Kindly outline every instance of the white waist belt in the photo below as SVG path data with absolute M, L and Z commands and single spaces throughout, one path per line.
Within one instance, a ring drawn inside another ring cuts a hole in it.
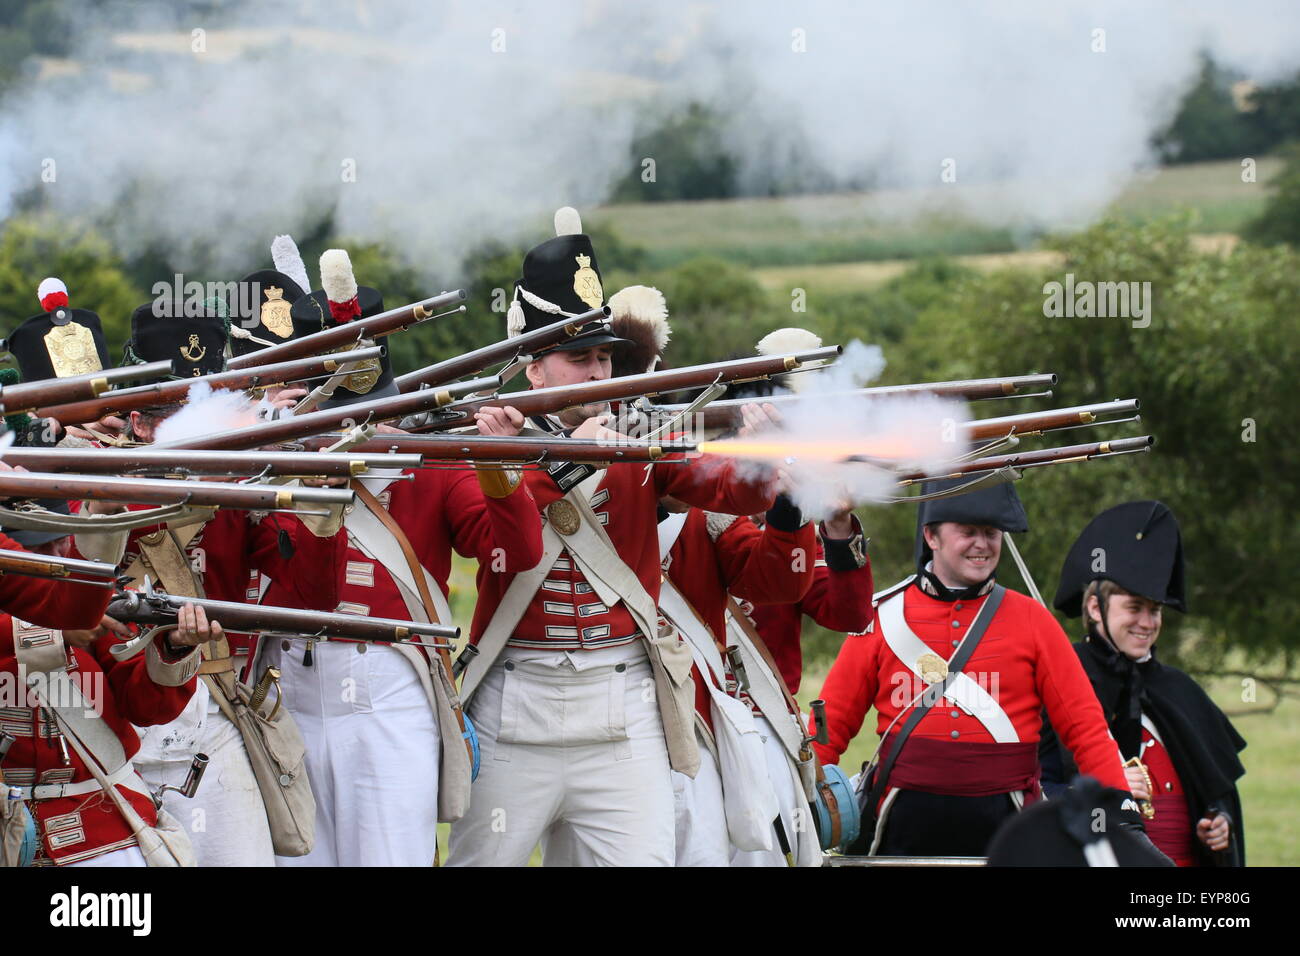
M 61 784 L 44 784 L 32 786 L 6 786 L 9 798 L 27 801 L 53 799 L 83 795 L 102 791 L 99 782 L 92 778 L 81 782 Z M 106 777 L 112 785 L 125 784 L 129 790 L 148 796 L 142 786 L 133 784 L 136 774 L 132 764 L 127 762 Z

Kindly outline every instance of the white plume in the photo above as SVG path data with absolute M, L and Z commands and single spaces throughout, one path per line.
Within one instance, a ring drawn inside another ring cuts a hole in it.
M 558 209 L 555 214 L 554 219 L 555 232 L 556 236 L 581 234 L 583 230 L 580 215 L 574 207 L 566 206 Z
M 271 244 L 271 251 L 274 268 L 290 278 L 306 293 L 313 290 L 301 253 L 291 235 L 276 235 Z
M 813 350 L 821 347 L 822 339 L 811 331 L 795 327 L 788 327 L 773 331 L 764 337 L 757 343 L 756 350 L 759 355 L 770 355 Z
M 320 261 L 321 286 L 330 302 L 341 303 L 347 302 L 357 296 L 357 285 L 348 253 L 342 249 L 330 249 L 321 254 Z
M 38 301 L 53 293 L 60 292 L 66 295 L 68 294 L 67 286 L 62 280 L 56 277 L 48 277 L 41 281 L 38 287 L 37 293 Z

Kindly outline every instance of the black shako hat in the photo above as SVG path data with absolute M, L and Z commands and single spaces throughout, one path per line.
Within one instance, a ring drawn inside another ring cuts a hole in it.
M 276 344 L 301 336 L 291 317 L 292 306 L 307 293 L 297 282 L 284 273 L 273 269 L 263 269 L 251 273 L 240 279 L 228 300 L 230 323 L 230 347 L 233 355 L 239 356 L 268 347 L 265 343 Z
M 1064 562 L 1054 607 L 1070 617 L 1081 616 L 1083 592 L 1091 581 L 1106 579 L 1131 593 L 1186 612 L 1184 558 L 1179 524 L 1171 510 L 1159 500 L 1127 502 L 1102 512 L 1089 523 L 1071 547 Z
M 923 568 L 933 557 L 932 549 L 925 542 L 923 529 L 927 524 L 949 522 L 980 526 L 992 526 L 1005 532 L 1020 533 L 1029 531 L 1027 515 L 1012 483 L 1002 483 L 956 496 L 923 501 L 918 508 L 915 554 L 917 569 Z M 961 477 L 927 482 L 922 485 L 921 494 L 928 494 L 950 490 L 970 482 L 971 478 Z
M 581 218 L 572 207 L 563 207 L 555 213 L 556 236 L 531 249 L 524 257 L 522 278 L 516 281 L 514 297 L 507 315 L 507 335 L 512 337 L 547 326 L 564 317 L 582 314 L 605 304 L 605 296 L 596 256 L 590 237 L 582 233 Z M 607 330 L 598 329 L 552 347 L 549 351 L 572 351 L 627 342 Z
M 124 349 L 128 362 L 133 358 L 142 362 L 174 361 L 178 376 L 189 377 L 217 373 L 224 369 L 228 322 L 213 302 L 182 301 L 167 297 L 160 297 L 145 303 L 135 309 L 131 318 L 131 335 Z
M 30 382 L 79 375 L 101 370 L 110 364 L 100 317 L 92 311 L 69 306 L 67 286 L 58 277 L 48 277 L 39 284 L 37 297 L 43 311 L 20 324 L 0 345 L 0 349 L 7 349 L 17 362 L 23 381 Z
M 305 294 L 296 301 L 291 310 L 293 337 L 297 338 L 358 319 L 371 317 L 385 311 L 382 295 L 374 288 L 357 286 L 349 256 L 344 249 L 330 249 L 323 253 L 320 260 L 321 289 Z M 331 398 L 320 402 L 320 408 L 325 409 L 399 394 L 387 352 L 381 358 L 369 360 L 337 386 Z
M 29 318 L 10 333 L 3 343 L 15 359 L 25 382 L 30 382 L 78 375 L 101 370 L 110 364 L 100 317 L 90 310 L 62 306 L 46 313 Z

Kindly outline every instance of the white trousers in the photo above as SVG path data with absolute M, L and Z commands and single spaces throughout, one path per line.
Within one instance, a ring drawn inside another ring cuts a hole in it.
M 777 799 L 782 830 L 791 850 L 789 857 L 784 853 L 775 825 L 771 849 L 766 851 L 743 851 L 732 848 L 731 865 L 741 867 L 821 866 L 822 855 L 813 823 L 812 812 L 798 778 L 798 773 L 774 729 L 766 717 L 755 715 L 755 723 L 763 739 L 768 771 Z
M 675 807 L 676 867 L 728 867 L 731 852 L 724 806 L 723 785 L 716 760 L 703 740 L 698 740 L 700 753 L 700 768 L 694 779 L 672 770 Z
M 540 841 L 545 865 L 672 866 L 674 858 L 674 800 L 667 752 L 651 669 L 642 643 L 596 651 L 516 653 L 508 647 L 480 685 L 468 709 L 479 733 L 483 763 L 467 815 L 452 826 L 449 866 L 524 866 Z
M 164 784 L 182 786 L 195 752 L 206 753 L 210 761 L 195 797 L 189 799 L 169 790 L 165 792 L 161 807 L 173 815 L 189 833 L 198 867 L 274 866 L 274 854 L 264 804 L 240 733 L 211 700 L 206 684 L 200 679 L 195 694 L 181 715 L 171 723 L 142 729 L 141 749 L 132 762 L 152 790 Z
M 305 857 L 276 857 L 279 866 L 433 866 L 437 847 L 437 802 L 441 745 L 437 721 L 415 669 L 397 650 L 377 644 L 338 643 L 316 643 L 311 667 L 302 665 L 302 644 L 295 644 L 289 653 L 268 652 L 269 664 L 278 656 L 285 704 L 299 726 L 306 750 L 306 767 L 317 807 L 314 847 Z

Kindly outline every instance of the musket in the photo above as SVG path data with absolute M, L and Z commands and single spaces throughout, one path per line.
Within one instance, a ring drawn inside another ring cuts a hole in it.
M 1019 469 L 1049 465 L 1080 462 L 1119 455 L 1149 452 L 1155 441 L 1154 436 L 1140 436 L 1045 449 L 1038 449 L 974 459 L 954 464 L 942 473 L 909 472 L 898 476 L 898 484 L 904 486 L 924 481 L 961 477 L 1008 467 Z
M 163 377 L 175 373 L 172 361 L 156 362 L 97 371 L 80 375 L 0 386 L 0 414 L 10 415 L 22 412 L 31 412 L 41 407 L 90 400 L 108 391 L 112 385 L 121 382 Z
M 680 389 L 704 387 L 716 383 L 749 381 L 771 377 L 832 359 L 841 353 L 839 345 L 802 352 L 761 356 L 554 387 L 515 392 L 503 395 L 464 401 L 430 412 L 425 421 L 411 429 L 415 431 L 437 431 L 459 427 L 471 422 L 474 412 L 483 407 L 512 406 L 526 417 L 555 413 L 574 406 L 598 404 L 675 391 Z
M 1122 400 L 971 421 L 964 424 L 963 431 L 970 440 L 977 441 L 1004 438 L 1010 436 L 1034 436 L 1045 432 L 1098 424 L 1114 424 L 1136 420 L 1140 402 L 1136 399 Z M 1130 415 L 1133 417 L 1120 419 L 1110 418 L 1116 415 Z
M 226 507 L 256 511 L 285 510 L 300 504 L 347 505 L 352 502 L 353 492 L 347 489 L 251 484 L 245 483 L 71 475 L 7 471 L 0 473 L 0 498 L 84 500 L 98 500 L 161 505 L 182 504 L 199 507 Z
M 422 387 L 435 387 L 484 370 L 494 365 L 512 362 L 524 355 L 531 355 L 559 344 L 578 335 L 594 331 L 593 324 L 603 328 L 605 321 L 611 314 L 609 307 L 600 307 L 578 315 L 564 318 L 541 328 L 485 346 L 395 378 L 394 382 L 402 393 Z
M 422 389 L 407 394 L 369 400 L 308 413 L 304 415 L 270 421 L 193 438 L 157 443 L 150 447 L 162 449 L 178 449 L 241 450 L 277 444 L 356 425 L 390 421 L 449 404 L 466 395 L 481 391 L 491 391 L 500 386 L 500 377 L 493 376 L 462 383 L 455 383 L 439 389 Z
M 108 563 L 40 554 L 20 550 L 0 549 L 0 574 L 11 574 L 39 578 L 65 580 L 88 584 L 112 586 L 120 573 L 118 566 Z
M 743 423 L 742 407 L 756 403 L 771 403 L 779 410 L 810 400 L 868 398 L 920 395 L 925 394 L 970 401 L 1012 397 L 1035 397 L 1052 394 L 1047 390 L 1058 382 L 1055 374 L 1031 375 L 870 387 L 812 394 L 790 393 L 714 401 L 694 414 L 693 425 L 709 429 L 740 427 Z M 665 416 L 674 416 L 686 410 L 686 404 L 652 405 L 645 411 Z
M 83 474 L 166 476 L 289 477 L 359 477 L 374 469 L 412 469 L 421 467 L 423 457 L 416 454 L 388 454 L 381 450 L 340 453 L 277 451 L 179 451 L 144 446 L 137 448 L 0 448 L 0 460 L 35 471 L 56 472 L 68 471 Z M 310 447 L 329 447 L 329 443 L 321 443 Z
M 105 415 L 183 402 L 194 384 L 203 382 L 215 389 L 239 390 L 270 387 L 331 374 L 346 363 L 379 358 L 387 351 L 383 345 L 349 352 L 345 355 L 313 356 L 243 369 L 215 373 L 109 392 L 89 400 L 40 408 L 34 413 L 40 418 L 54 418 L 66 426 L 95 421 Z
M 466 297 L 464 290 L 457 290 L 392 309 L 371 317 L 357 319 L 256 351 L 231 358 L 227 363 L 228 369 L 243 369 L 332 351 L 351 345 L 364 338 L 373 340 L 400 331 L 418 323 L 435 317 L 443 310 L 457 305 L 459 311 L 465 308 L 459 305 Z
M 450 649 L 450 642 L 460 635 L 459 627 L 411 621 L 297 609 L 174 595 L 150 587 L 144 590 L 120 592 L 109 604 L 106 614 L 118 621 L 156 627 L 169 627 L 175 624 L 181 607 L 189 603 L 202 608 L 210 621 L 217 621 L 227 630 L 243 633 L 258 633 L 302 637 L 318 640 L 340 639 L 384 643 L 423 643 L 427 648 Z M 122 648 L 121 658 L 129 657 L 147 642 L 138 638 Z M 420 637 L 432 637 L 434 641 L 422 642 Z
M 548 438 L 426 434 L 382 434 L 351 448 L 352 452 L 376 454 L 386 452 L 401 453 L 401 457 L 418 457 L 424 462 L 459 461 L 476 461 L 537 463 L 559 461 L 598 463 L 653 462 L 674 454 L 695 452 L 698 447 L 694 443 L 673 441 L 645 442 L 632 440 L 615 442 L 596 439 Z M 294 443 L 308 449 L 328 447 L 343 436 L 339 434 L 313 436 Z

